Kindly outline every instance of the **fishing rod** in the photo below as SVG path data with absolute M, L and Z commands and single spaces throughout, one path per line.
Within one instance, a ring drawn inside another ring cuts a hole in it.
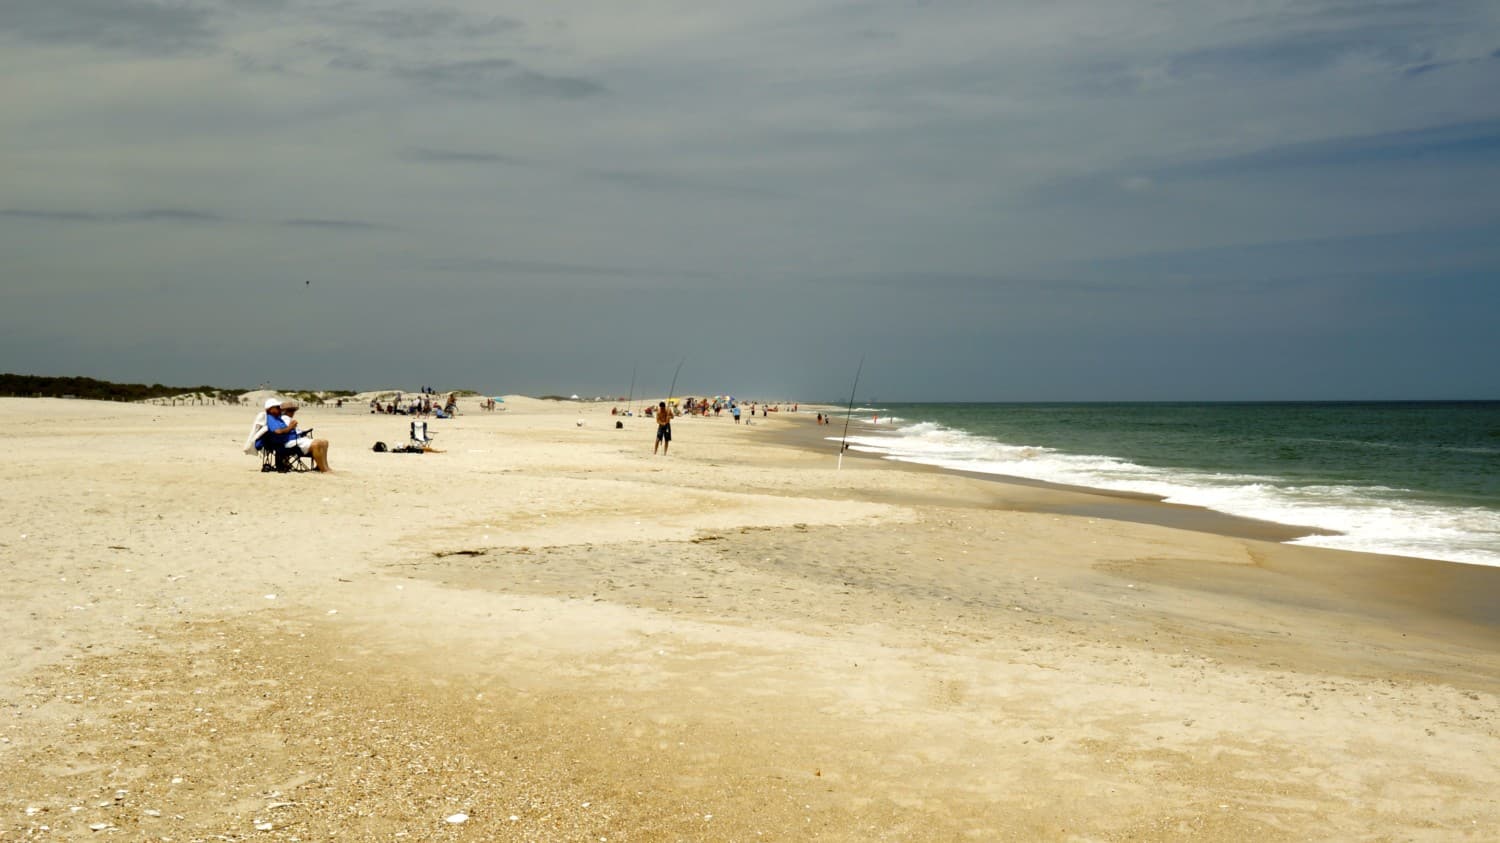
M 862 354 L 851 389 L 851 394 L 846 415 L 846 422 L 844 427 L 843 438 L 839 455 L 837 468 L 841 470 L 844 451 L 847 450 L 847 438 L 858 381 L 862 372 L 864 358 Z
M 633 364 L 631 382 L 626 408 L 628 411 L 633 400 L 633 389 L 636 379 L 638 361 Z
M 672 397 L 675 392 L 675 386 L 682 366 L 685 361 L 685 356 L 677 365 L 667 396 L 668 401 L 671 401 Z

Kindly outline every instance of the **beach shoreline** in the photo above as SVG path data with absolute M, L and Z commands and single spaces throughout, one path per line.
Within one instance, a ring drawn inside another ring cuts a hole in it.
M 1033 511 L 1146 523 L 1225 536 L 1282 542 L 1313 535 L 1330 535 L 1335 533 L 1314 527 L 1286 524 L 1237 516 L 1194 505 L 1168 503 L 1161 496 L 1145 493 L 1057 483 L 1020 476 L 969 471 L 889 458 L 851 446 L 845 458 L 871 459 L 912 471 L 934 472 L 1056 492 L 1076 496 L 1050 505 L 1038 505 Z M 836 460 L 839 449 L 837 443 L 828 440 L 842 435 L 841 426 L 826 426 L 819 431 L 815 420 L 792 416 L 785 421 L 814 424 L 811 434 L 803 428 L 783 428 L 777 432 L 787 444 L 817 453 L 832 453 Z M 887 432 L 877 426 L 856 422 L 850 430 L 858 433 Z
M 652 420 L 610 416 L 610 405 L 509 398 L 505 410 L 430 423 L 444 454 L 377 454 L 371 444 L 404 440 L 407 418 L 311 407 L 302 413 L 331 442 L 332 476 L 263 474 L 239 449 L 254 411 L 235 407 L 166 407 L 0 398 L 0 421 L 23 433 L 2 500 L 11 522 L 0 548 L 11 575 L 0 615 L 0 839 L 89 836 L 91 827 L 151 838 L 256 835 L 265 839 L 698 839 L 1321 839 L 1388 836 L 1463 840 L 1497 824 L 1500 693 L 1500 569 L 1351 553 L 1068 510 L 1095 496 L 853 457 L 839 470 L 803 418 L 677 420 L 671 456 L 651 456 Z M 1110 496 L 1122 506 L 1167 506 Z
M 850 439 L 851 445 L 898 460 L 1083 486 L 1148 493 L 1170 501 L 1268 522 L 1312 527 L 1296 544 L 1500 567 L 1500 502 L 1488 463 L 1494 453 L 1492 430 L 1500 419 L 1500 402 L 1311 402 L 1222 403 L 894 404 L 883 409 L 877 426 L 867 411 Z

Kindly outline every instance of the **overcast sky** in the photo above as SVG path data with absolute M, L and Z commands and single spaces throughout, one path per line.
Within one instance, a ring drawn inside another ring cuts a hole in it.
M 638 390 L 662 392 L 684 357 L 680 391 L 825 398 L 843 394 L 863 353 L 866 396 L 888 400 L 1500 398 L 1500 4 L 1490 0 L 988 0 L 984 2 L 535 2 L 360 0 L 3 0 L 0 16 L 0 370 L 167 383 L 307 387 L 464 386 L 500 392 L 624 392 L 638 364 Z

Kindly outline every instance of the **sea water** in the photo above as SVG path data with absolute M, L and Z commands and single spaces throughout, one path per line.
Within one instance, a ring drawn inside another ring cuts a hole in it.
M 851 448 L 895 459 L 955 469 L 1160 496 L 1168 502 L 1195 505 L 1235 515 L 1332 531 L 1334 535 L 1308 535 L 1292 543 L 1500 566 L 1500 402 L 1338 403 L 885 404 L 855 410 L 858 431 L 850 434 Z

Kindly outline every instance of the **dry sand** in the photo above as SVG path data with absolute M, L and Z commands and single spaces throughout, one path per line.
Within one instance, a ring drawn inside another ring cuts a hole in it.
M 405 419 L 309 407 L 300 415 L 332 442 L 332 476 L 263 474 L 240 450 L 252 410 L 0 398 L 0 423 L 9 433 L 0 561 L 0 840 L 1127 840 L 1492 840 L 1500 827 L 1496 570 L 1316 550 L 1091 514 L 1122 506 L 1119 500 L 898 467 L 789 445 L 806 418 L 679 420 L 670 457 L 652 457 L 649 419 L 615 430 L 607 406 L 508 400 L 506 411 L 430 423 L 445 454 L 373 454 L 372 442 L 404 440 Z

